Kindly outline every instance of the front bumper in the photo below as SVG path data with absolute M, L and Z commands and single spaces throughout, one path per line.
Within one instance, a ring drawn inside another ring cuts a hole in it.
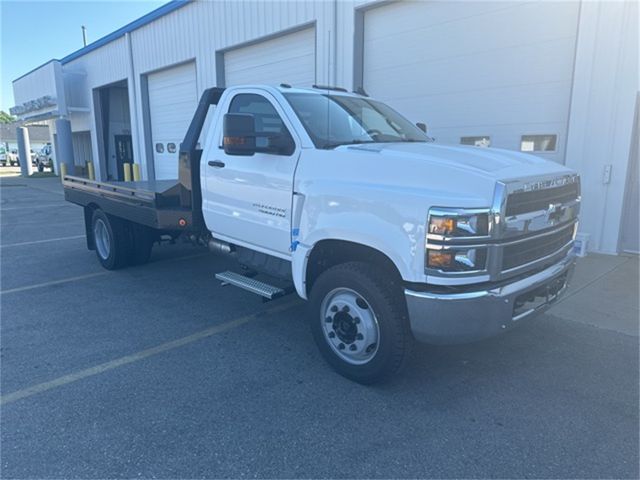
M 530 318 L 544 311 L 563 295 L 574 270 L 575 256 L 570 253 L 565 259 L 533 275 L 493 289 L 447 294 L 417 291 L 405 289 L 405 293 L 411 328 L 415 338 L 422 342 L 436 344 L 451 344 L 471 342 L 496 335 L 511 328 L 526 318 Z

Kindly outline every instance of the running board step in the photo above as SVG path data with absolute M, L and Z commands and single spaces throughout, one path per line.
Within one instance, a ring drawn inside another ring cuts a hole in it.
M 270 300 L 285 295 L 287 292 L 283 289 L 245 276 L 231 271 L 227 271 L 215 274 L 215 278 L 223 282 L 223 285 L 229 284 L 240 288 L 263 297 Z

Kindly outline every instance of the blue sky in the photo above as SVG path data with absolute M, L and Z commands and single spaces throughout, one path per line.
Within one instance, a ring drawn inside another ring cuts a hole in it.
M 0 0 L 0 35 L 1 55 L 0 66 L 1 70 L 0 81 L 1 85 L 0 110 L 8 111 L 9 107 L 14 105 L 11 81 L 53 58 L 61 58 L 82 47 L 81 24 L 87 27 L 88 44 L 162 5 L 169 1 L 141 0 L 79 1 L 67 1 L 45 0 L 40 1 L 18 0 Z

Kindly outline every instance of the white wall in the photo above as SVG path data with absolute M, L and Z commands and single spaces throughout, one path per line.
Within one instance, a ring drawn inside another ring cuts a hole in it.
M 55 80 L 55 65 L 56 61 L 51 61 L 26 75 L 13 82 L 14 101 L 17 106 L 23 103 L 48 95 L 56 99 L 57 95 Z
M 638 73 L 638 2 L 631 0 L 622 2 L 582 2 L 569 129 L 566 164 L 581 174 L 583 200 L 580 231 L 591 234 L 590 249 L 607 253 L 617 253 L 619 232 L 629 160 L 636 94 L 640 89 Z M 603 184 L 604 169 L 607 164 L 612 166 L 610 184 Z

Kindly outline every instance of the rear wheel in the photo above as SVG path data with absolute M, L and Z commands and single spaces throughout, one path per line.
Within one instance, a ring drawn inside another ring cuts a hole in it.
M 408 358 L 413 341 L 409 328 L 405 304 L 399 286 L 389 281 L 382 271 L 366 263 L 352 262 L 335 266 L 322 273 L 314 285 L 310 296 L 311 318 L 311 329 L 315 340 L 325 360 L 340 374 L 359 383 L 368 384 L 384 381 L 398 372 Z
M 98 209 L 94 211 L 92 218 L 92 230 L 96 254 L 103 267 L 109 270 L 113 270 L 121 268 L 127 264 L 128 239 L 124 221 L 116 217 L 109 215 Z

